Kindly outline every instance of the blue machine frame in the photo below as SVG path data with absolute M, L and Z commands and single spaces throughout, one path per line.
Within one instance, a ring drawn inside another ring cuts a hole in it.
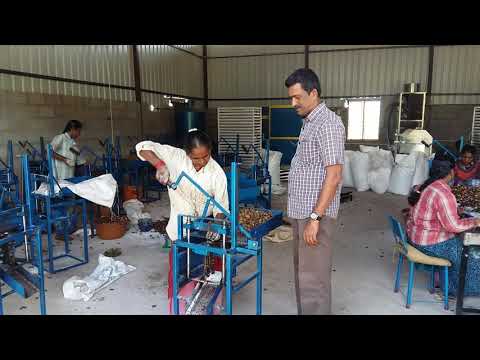
M 184 177 L 191 183 L 207 198 L 203 213 L 201 217 L 182 215 L 178 215 L 178 233 L 183 237 L 172 244 L 173 258 L 173 302 L 174 314 L 179 315 L 179 296 L 180 278 L 184 281 L 197 280 L 190 278 L 190 252 L 204 256 L 211 254 L 222 257 L 223 264 L 222 275 L 222 284 L 225 288 L 225 313 L 231 315 L 233 311 L 232 295 L 256 278 L 256 314 L 260 315 L 262 311 L 262 255 L 263 250 L 262 237 L 270 231 L 282 224 L 282 211 L 272 211 L 272 219 L 258 227 L 248 231 L 238 223 L 239 200 L 239 172 L 235 161 L 231 166 L 231 183 L 230 196 L 231 212 L 224 208 L 192 179 L 183 172 L 171 187 L 175 189 Z M 234 287 L 232 283 L 233 278 L 236 274 L 236 268 L 254 256 L 258 262 L 256 271 Z M 222 248 L 212 246 L 204 242 L 196 243 L 191 241 L 191 235 L 196 236 L 198 231 L 215 231 L 223 237 Z M 206 217 L 210 204 L 218 209 L 225 215 L 225 219 L 217 219 Z M 180 256 L 186 253 L 186 275 L 180 274 Z M 209 313 L 212 312 L 213 304 L 221 291 L 217 291 L 209 306 Z M 230 240 L 230 248 L 226 247 L 227 235 Z
M 39 291 L 40 307 L 40 313 L 45 316 L 46 312 L 44 278 L 44 271 L 42 257 L 42 252 L 41 231 L 40 227 L 26 225 L 26 211 L 23 204 L 0 212 L 1 225 L 9 229 L 6 236 L 0 239 L 0 250 L 4 249 L 8 245 L 12 246 L 13 255 L 15 259 L 15 266 L 11 267 L 9 264 L 3 263 L 0 267 L 0 280 L 9 286 L 12 290 L 6 293 L 2 294 L 0 289 L 0 315 L 3 315 L 3 298 L 12 294 L 16 293 L 24 298 L 28 297 L 25 281 L 34 286 Z M 37 273 L 33 274 L 24 269 L 21 265 L 26 263 L 30 263 L 37 268 Z M 25 258 L 17 258 L 14 254 L 16 248 L 23 245 L 25 252 Z M 6 256 L 3 252 L 4 261 Z
M 239 199 L 240 204 L 251 204 L 255 206 L 259 205 L 268 209 L 272 208 L 271 207 L 272 190 L 271 177 L 268 168 L 268 163 L 270 147 L 270 142 L 267 138 L 261 141 L 266 143 L 264 159 L 256 147 L 252 144 L 247 147 L 243 146 L 244 152 L 248 154 L 252 149 L 255 153 L 255 160 L 253 166 L 247 171 L 240 172 L 238 178 L 240 186 Z M 241 161 L 240 152 L 239 136 L 237 134 L 235 148 L 226 140 L 222 137 L 220 140 L 225 142 L 232 153 L 227 153 L 221 154 L 217 157 L 227 174 L 227 178 L 230 187 L 230 179 L 229 172 L 225 163 L 227 155 L 232 155 L 236 164 Z M 262 185 L 267 185 L 267 194 L 264 196 L 262 189 Z
M 14 171 L 13 145 L 11 140 L 9 140 L 7 146 L 7 157 L 6 162 L 0 159 L 0 210 L 4 210 L 8 208 L 17 206 L 19 203 L 19 193 L 18 178 Z
M 88 263 L 87 203 L 85 199 L 81 198 L 75 199 L 74 194 L 69 190 L 64 188 L 55 193 L 55 184 L 60 188 L 54 175 L 53 152 L 51 145 L 48 145 L 47 153 L 48 169 L 48 175 L 32 174 L 29 169 L 28 156 L 22 154 L 22 174 L 24 182 L 25 205 L 27 209 L 28 219 L 28 224 L 40 226 L 42 230 L 47 231 L 47 249 L 48 273 L 54 273 L 70 269 Z M 66 215 L 66 209 L 78 205 L 82 206 L 83 246 L 83 257 L 73 256 L 70 250 L 66 223 L 67 224 L 70 216 Z M 52 227 L 55 222 L 64 222 L 64 253 L 54 257 L 53 250 Z M 69 258 L 75 260 L 77 263 L 59 268 L 55 268 L 55 260 Z M 42 195 L 35 192 L 37 183 L 47 182 L 48 188 L 48 195 Z M 66 179 L 72 182 L 76 182 L 87 179 L 88 177 Z M 92 237 L 94 232 L 93 225 L 93 212 L 91 215 Z M 43 211 L 40 211 L 39 202 L 42 205 Z

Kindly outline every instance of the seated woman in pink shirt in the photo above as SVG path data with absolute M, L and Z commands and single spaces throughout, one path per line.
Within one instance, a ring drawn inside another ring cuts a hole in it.
M 407 222 L 407 234 L 412 245 L 424 253 L 431 256 L 447 259 L 453 264 L 449 270 L 449 291 L 451 295 L 456 295 L 462 247 L 462 241 L 456 235 L 480 225 L 480 219 L 470 218 L 462 220 L 458 214 L 458 208 L 455 196 L 452 192 L 449 184 L 453 181 L 455 175 L 451 164 L 447 162 L 437 163 L 430 170 L 430 177 L 418 190 L 411 193 L 408 200 L 412 207 Z M 465 288 L 465 296 L 471 296 L 480 295 L 480 260 L 472 257 L 468 264 Z M 441 284 L 442 288 L 444 283 L 442 278 Z

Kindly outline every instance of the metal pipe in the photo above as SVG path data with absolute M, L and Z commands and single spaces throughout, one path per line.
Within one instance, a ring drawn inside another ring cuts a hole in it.
M 25 253 L 25 258 L 27 262 L 29 261 L 28 244 L 27 226 L 26 219 L 25 209 L 23 205 L 22 208 L 22 216 L 24 233 L 24 237 Z
M 222 257 L 222 282 L 225 277 L 225 253 Z M 222 239 L 223 245 L 223 249 L 226 250 L 226 232 L 222 235 L 223 241 Z M 226 230 L 226 223 L 227 222 L 223 221 L 223 229 Z
M 254 273 L 245 280 L 235 287 L 233 288 L 233 292 L 237 292 L 249 283 L 258 276 L 259 272 L 258 271 Z
M 187 274 L 186 276 L 188 280 L 190 277 L 190 248 L 187 248 Z M 187 243 L 191 244 L 190 243 L 190 238 L 191 234 L 190 231 L 190 227 L 187 227 Z M 190 225 L 190 220 L 191 219 L 187 218 L 187 225 Z M 182 234 L 179 234 L 179 236 L 182 236 Z

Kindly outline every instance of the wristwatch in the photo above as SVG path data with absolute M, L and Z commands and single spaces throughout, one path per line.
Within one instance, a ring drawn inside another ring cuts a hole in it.
M 320 221 L 322 218 L 323 217 L 319 215 L 314 212 L 312 212 L 310 216 L 310 220 L 311 219 L 315 221 Z

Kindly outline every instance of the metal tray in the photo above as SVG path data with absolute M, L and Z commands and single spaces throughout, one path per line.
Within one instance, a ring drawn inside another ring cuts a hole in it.
M 283 224 L 283 215 L 282 211 L 278 210 L 269 210 L 260 208 L 256 208 L 264 211 L 270 211 L 272 214 L 272 218 L 266 222 L 248 231 L 252 236 L 252 238 L 257 238 L 262 237 L 266 235 L 271 231 Z

